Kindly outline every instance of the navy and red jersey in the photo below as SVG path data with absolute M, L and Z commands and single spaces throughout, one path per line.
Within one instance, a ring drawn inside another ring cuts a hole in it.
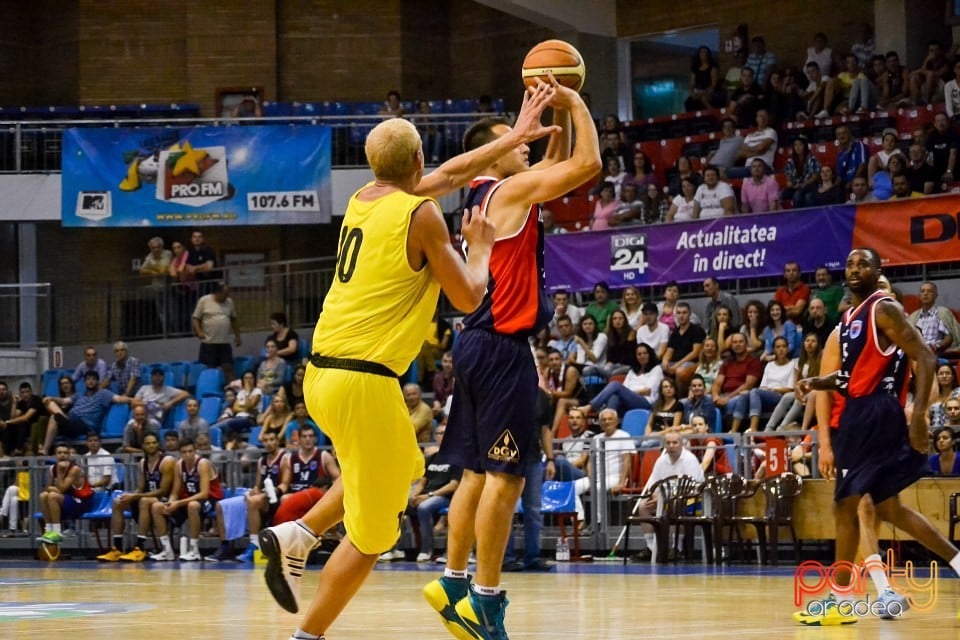
M 71 485 L 66 493 L 78 499 L 84 499 L 92 497 L 94 492 L 90 486 L 85 472 L 81 469 L 82 482 L 81 486 Z M 51 485 L 56 486 L 61 478 L 65 478 L 71 474 L 73 469 L 79 466 L 70 460 L 69 466 L 60 475 L 59 468 L 59 464 L 55 464 L 50 467 L 50 471 Z
M 543 228 L 539 218 L 540 207 L 536 204 L 531 206 L 523 225 L 514 236 L 497 239 L 491 252 L 489 281 L 483 301 L 475 311 L 465 317 L 463 324 L 465 329 L 479 328 L 505 335 L 529 336 L 546 327 L 553 314 L 553 307 L 545 292 Z M 481 176 L 471 183 L 464 205 L 468 209 L 478 204 L 485 216 L 491 196 L 509 178 L 502 180 Z
M 835 395 L 831 423 L 837 424 L 847 398 L 859 398 L 881 393 L 895 397 L 902 407 L 906 401 L 909 376 L 908 361 L 903 351 L 893 344 L 882 350 L 879 341 L 879 332 L 876 325 L 875 308 L 879 301 L 891 298 L 885 292 L 877 290 L 855 307 L 846 311 L 841 318 L 839 340 L 841 362 L 837 378 L 838 393 Z
M 262 455 L 258 463 L 261 488 L 265 479 L 269 477 L 275 486 L 279 486 L 281 473 L 281 464 L 286 453 L 285 451 L 281 450 L 274 453 L 274 460 L 269 460 L 269 454 L 265 453 Z
M 312 455 L 305 460 L 301 458 L 299 450 L 293 453 L 291 457 L 292 480 L 290 488 L 290 493 L 301 491 L 310 487 L 318 486 L 320 479 L 328 477 L 322 463 L 322 453 L 320 449 L 315 449 Z
M 182 483 L 179 499 L 187 498 L 199 492 L 201 487 L 199 468 L 202 459 L 198 457 L 195 462 L 194 466 L 191 470 L 186 469 L 185 461 L 180 459 L 179 463 Z M 218 476 L 214 473 L 214 477 L 210 480 L 208 500 L 219 500 L 223 498 L 223 490 Z
M 153 492 L 160 489 L 162 476 L 161 470 L 161 466 L 166 456 L 159 455 L 155 464 L 151 468 L 146 457 L 141 460 L 141 470 L 142 476 L 145 480 L 145 492 Z

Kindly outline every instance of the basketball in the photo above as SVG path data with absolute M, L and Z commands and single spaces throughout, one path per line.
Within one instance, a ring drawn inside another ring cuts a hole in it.
M 540 78 L 543 82 L 548 82 L 547 71 L 552 72 L 555 78 L 559 84 L 578 91 L 582 88 L 585 77 L 585 67 L 582 57 L 575 47 L 564 41 L 555 39 L 544 41 L 533 47 L 525 57 L 522 68 L 522 76 L 525 86 L 535 86 L 535 78 Z
M 41 542 L 38 551 L 38 558 L 43 561 L 54 562 L 58 560 L 60 556 L 60 545 L 55 543 Z

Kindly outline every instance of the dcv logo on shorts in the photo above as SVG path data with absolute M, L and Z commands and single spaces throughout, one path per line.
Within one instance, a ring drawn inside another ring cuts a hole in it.
M 515 463 L 519 462 L 519 450 L 515 444 L 515 440 L 508 428 L 501 433 L 496 442 L 488 451 L 488 459 L 500 462 L 511 462 Z

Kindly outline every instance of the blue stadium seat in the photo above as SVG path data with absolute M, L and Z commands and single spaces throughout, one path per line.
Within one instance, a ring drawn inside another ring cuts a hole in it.
M 191 363 L 184 361 L 173 361 L 166 364 L 174 374 L 174 379 L 173 386 L 183 389 L 186 389 L 188 385 L 188 377 Z
M 210 396 L 216 396 L 221 399 L 223 395 L 223 389 L 226 383 L 222 370 L 218 368 L 210 368 L 201 372 L 199 376 L 195 395 L 200 398 L 204 398 Z
M 222 448 L 223 444 L 223 436 L 222 431 L 219 427 L 215 427 L 211 426 L 209 433 L 211 444 L 214 446 Z
M 164 430 L 175 430 L 182 421 L 187 419 L 186 404 L 186 400 L 175 405 L 172 411 L 168 412 L 165 421 Z
M 239 378 L 247 371 L 251 369 L 254 359 L 252 356 L 236 356 L 234 359 L 234 375 Z
M 113 486 L 122 490 L 126 476 L 126 468 L 123 462 L 118 459 L 114 459 L 115 476 L 112 478 Z
M 719 408 L 715 408 L 714 433 L 721 433 L 723 430 L 723 422 L 722 413 Z
M 160 368 L 164 370 L 164 384 L 170 386 L 176 386 L 176 376 L 172 368 L 167 363 L 152 363 L 141 366 L 141 384 L 145 386 L 151 383 L 152 370 L 155 368 Z
M 64 375 L 70 376 L 72 372 L 65 369 L 49 369 L 44 371 L 41 377 L 41 387 L 40 392 L 42 396 L 58 397 L 59 393 L 58 382 L 60 377 Z
M 196 388 L 201 373 L 208 368 L 205 364 L 198 362 L 193 362 L 189 364 L 186 386 L 187 390 L 193 392 Z
M 621 428 L 633 437 L 643 437 L 650 415 L 650 411 L 646 409 L 634 409 L 626 412 L 624 416 Z
M 130 406 L 126 404 L 114 404 L 110 408 L 105 417 L 101 426 L 101 437 L 104 439 L 111 439 L 122 438 L 123 434 L 124 428 L 129 419 L 130 411 Z
M 200 399 L 200 406 L 199 415 L 205 419 L 211 426 L 218 421 L 221 410 L 222 399 L 217 396 L 208 396 Z
M 259 437 L 262 430 L 261 426 L 258 425 L 251 428 L 250 433 L 248 439 L 248 443 L 255 446 L 260 446 Z

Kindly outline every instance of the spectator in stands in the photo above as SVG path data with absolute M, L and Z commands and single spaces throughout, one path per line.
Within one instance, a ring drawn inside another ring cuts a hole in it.
M 778 210 L 780 206 L 779 195 L 779 186 L 776 179 L 771 175 L 767 175 L 767 165 L 760 158 L 754 158 L 750 165 L 750 178 L 744 180 L 741 189 L 741 212 L 746 213 L 761 213 Z
M 604 122 L 608 128 L 600 133 L 601 156 L 605 169 L 609 170 L 608 160 L 614 158 L 618 160 L 621 171 L 627 174 L 633 174 L 634 170 L 632 157 L 633 153 L 626 143 L 626 138 L 619 121 L 615 116 L 611 122 L 609 114 Z
M 214 426 L 220 429 L 225 437 L 234 432 L 245 433 L 256 424 L 263 401 L 263 392 L 256 384 L 256 379 L 253 371 L 245 371 L 241 377 L 239 390 L 236 391 L 236 400 L 228 406 L 225 394 L 225 410 L 221 418 Z
M 208 421 L 199 415 L 200 402 L 195 398 L 187 398 L 185 406 L 187 417 L 176 426 L 177 432 L 180 438 L 195 440 L 196 436 L 201 433 L 208 433 L 210 428 Z
M 920 308 L 912 312 L 907 319 L 920 331 L 924 341 L 935 353 L 940 354 L 949 349 L 960 345 L 960 326 L 949 308 L 937 304 L 938 290 L 936 283 L 928 281 L 921 284 L 919 291 Z
M 545 207 L 541 207 L 541 219 L 544 229 L 544 234 L 548 235 L 555 234 L 560 234 L 567 233 L 567 229 L 555 223 L 555 217 L 553 212 L 549 209 Z
M 741 85 L 730 94 L 730 101 L 727 108 L 727 114 L 738 123 L 754 123 L 757 109 L 762 105 L 765 98 L 762 93 L 762 85 L 756 81 L 755 71 L 749 67 L 742 67 L 741 72 Z
M 148 433 L 159 434 L 161 429 L 161 423 L 150 417 L 145 406 L 138 405 L 133 408 L 131 417 L 127 422 L 124 429 L 121 450 L 124 453 L 143 453 L 143 441 Z
M 785 167 L 785 175 L 787 184 L 782 193 L 783 200 L 791 200 L 796 207 L 800 207 L 800 197 L 804 190 L 816 183 L 819 178 L 820 162 L 810 151 L 808 140 L 805 135 L 799 134 L 792 143 L 792 150 Z
M 390 90 L 386 95 L 386 99 L 380 109 L 379 114 L 390 117 L 402 117 L 407 112 L 402 105 L 402 101 L 400 93 L 396 90 Z
M 690 91 L 685 103 L 686 111 L 696 111 L 702 109 L 714 109 L 719 108 L 725 104 L 725 92 L 721 88 L 719 66 L 714 59 L 711 50 L 705 46 L 700 46 L 691 61 Z
M 590 220 L 590 230 L 594 231 L 605 230 L 609 228 L 611 219 L 615 216 L 620 206 L 620 202 L 617 198 L 615 184 L 605 180 L 600 186 L 599 191 L 599 197 L 596 201 L 593 213 Z
M 735 120 L 729 117 L 723 119 L 721 126 L 721 136 L 716 150 L 707 156 L 708 167 L 713 166 L 722 169 L 733 167 L 736 162 L 737 156 L 743 144 L 743 138 L 737 133 Z
M 791 122 L 796 119 L 796 114 L 804 109 L 804 102 L 801 97 L 801 89 L 797 82 L 797 73 L 790 69 L 782 71 L 773 70 L 768 77 L 767 84 L 764 90 L 766 108 L 770 114 L 772 121 L 779 123 Z M 803 86 L 807 84 L 804 77 Z
M 768 75 L 776 65 L 776 56 L 771 52 L 767 51 L 764 38 L 760 36 L 756 36 L 751 39 L 750 49 L 750 53 L 745 62 L 744 68 L 751 69 L 758 85 L 763 86 Z
M 45 417 L 46 413 L 41 398 L 35 395 L 29 382 L 24 381 L 19 385 L 18 394 L 14 395 L 13 400 L 14 404 L 12 416 L 4 422 L 0 422 L 0 427 L 5 431 L 4 450 L 13 455 L 23 455 L 29 442 L 35 441 L 33 449 L 43 440 L 42 429 L 46 426 L 41 419 Z M 13 443 L 12 448 L 7 448 L 6 443 Z
M 200 561 L 202 557 L 199 552 L 199 541 L 202 519 L 215 517 L 215 504 L 223 498 L 223 490 L 220 479 L 214 466 L 210 461 L 197 456 L 194 442 L 190 440 L 182 440 L 179 444 L 180 460 L 176 467 L 173 485 L 167 502 L 155 502 L 151 507 L 155 536 L 159 538 L 163 547 L 161 552 L 150 557 L 157 561 L 169 561 L 175 559 L 169 536 L 169 525 L 180 526 L 188 522 L 187 536 L 188 542 L 186 553 L 181 553 L 179 557 L 181 561 Z
M 580 408 L 588 414 L 593 410 L 605 407 L 612 409 L 620 416 L 632 409 L 645 409 L 650 410 L 658 398 L 660 381 L 664 378 L 659 359 L 650 345 L 639 343 L 636 349 L 636 363 L 628 372 L 623 382 L 614 381 L 607 384 L 600 393 Z
M 171 330 L 179 333 L 187 330 L 189 323 L 188 317 L 193 305 L 192 301 L 196 300 L 197 285 L 195 281 L 197 276 L 192 272 L 187 270 L 189 253 L 182 243 L 174 240 L 171 244 L 172 257 L 169 269 L 169 274 L 174 284 L 171 288 L 170 302 L 171 306 L 170 320 Z
M 802 190 L 799 203 L 800 207 L 808 207 L 827 206 L 833 204 L 842 204 L 845 199 L 845 194 L 843 184 L 830 165 L 821 165 L 818 181 Z
M 209 367 L 221 367 L 225 378 L 229 382 L 233 380 L 233 354 L 231 344 L 231 333 L 233 345 L 239 347 L 242 343 L 236 310 L 233 301 L 229 295 L 229 290 L 225 282 L 219 281 L 213 283 L 213 292 L 202 296 L 198 301 L 192 315 L 194 333 L 201 341 L 198 360 Z
M 277 356 L 281 357 L 290 366 L 294 367 L 300 364 L 301 360 L 299 353 L 299 337 L 297 333 L 288 326 L 288 320 L 286 314 L 282 312 L 275 312 L 270 314 L 269 320 L 271 332 L 270 337 L 277 343 Z
M 693 377 L 699 376 L 702 380 L 706 389 L 710 388 L 718 373 L 723 360 L 719 344 L 716 338 L 708 336 L 703 339 L 702 347 L 699 356 L 696 361 Z M 696 396 L 691 389 L 691 397 Z
M 244 96 L 231 110 L 231 116 L 235 118 L 240 117 L 248 118 L 255 117 L 257 118 L 262 117 L 262 110 L 257 96 L 253 94 L 249 94 Z
M 423 401 L 421 391 L 419 385 L 412 383 L 403 385 L 403 390 L 404 400 L 411 418 L 418 442 L 433 442 L 433 414 L 431 408 Z
M 6 424 L 13 416 L 15 412 L 15 403 L 14 396 L 10 393 L 9 388 L 6 382 L 0 381 L 0 443 L 2 443 L 4 452 L 13 452 L 17 447 L 16 437 L 18 436 L 18 431 L 14 429 L 7 429 Z
M 642 202 L 638 197 L 638 185 L 631 181 L 625 183 L 621 186 L 617 209 L 607 222 L 612 226 L 635 222 L 641 222 L 643 219 L 643 206 Z
M 605 379 L 609 374 L 606 364 L 607 335 L 599 330 L 592 316 L 587 315 L 582 318 L 575 336 L 576 346 L 575 364 L 582 369 L 582 377 L 599 376 Z
M 912 104 L 920 106 L 933 103 L 937 95 L 940 82 L 949 75 L 950 64 L 941 42 L 937 40 L 930 40 L 927 46 L 927 55 L 919 68 L 909 73 L 910 96 Z
M 102 380 L 107 378 L 107 366 L 103 359 L 98 358 L 96 348 L 89 346 L 84 349 L 84 360 L 78 364 L 71 377 L 74 383 L 80 383 L 87 371 L 94 371 L 98 374 L 98 378 Z
M 792 392 L 795 382 L 795 372 L 797 365 L 797 359 L 789 356 L 789 346 L 786 338 L 780 336 L 774 340 L 774 359 L 764 367 L 762 377 L 758 386 L 750 390 L 748 396 L 749 431 L 759 431 L 760 416 L 775 409 L 785 394 Z
M 849 184 L 857 174 L 861 166 L 867 163 L 870 155 L 869 150 L 863 142 L 854 138 L 849 128 L 845 124 L 836 128 L 836 137 L 839 150 L 837 158 L 836 175 L 844 184 Z
M 260 434 L 269 433 L 275 433 L 280 441 L 280 446 L 285 446 L 284 437 L 286 428 L 288 424 L 293 418 L 292 409 L 283 397 L 278 394 L 272 398 L 267 409 L 258 416 L 257 423 L 261 428 Z M 252 444 L 262 444 L 262 440 L 259 442 L 252 442 Z
M 803 430 L 809 429 L 815 418 L 814 405 L 811 394 L 803 394 L 799 392 L 798 381 L 816 374 L 820 368 L 820 359 L 822 351 L 822 345 L 817 335 L 813 333 L 806 333 L 803 339 L 801 352 L 796 364 L 794 375 L 795 386 L 793 390 L 784 394 L 781 400 L 774 409 L 765 427 L 766 431 L 796 428 L 802 415 L 802 422 L 799 426 Z
M 659 321 L 657 305 L 646 301 L 641 308 L 641 321 L 636 324 L 636 339 L 638 343 L 644 343 L 650 345 L 654 350 L 658 358 L 662 359 L 666 351 L 670 336 L 670 328 L 664 323 Z
M 576 406 L 583 391 L 583 386 L 579 370 L 571 362 L 565 361 L 556 349 L 548 349 L 547 354 L 547 368 L 545 372 L 545 389 L 554 407 L 557 424 L 569 406 Z
M 928 414 L 929 427 L 931 431 L 945 425 L 947 420 L 946 403 L 951 399 L 960 398 L 960 386 L 954 366 L 949 363 L 940 363 L 936 371 L 936 400 L 930 403 Z
M 811 115 L 815 118 L 828 118 L 832 112 L 835 105 L 826 102 L 827 88 L 832 79 L 822 73 L 817 62 L 808 62 L 804 68 L 808 83 L 802 94 L 805 104 L 804 112 L 797 114 L 798 119 L 805 119 Z
M 780 302 L 786 312 L 786 316 L 796 324 L 803 320 L 810 297 L 810 289 L 801 279 L 799 263 L 795 261 L 790 261 L 785 264 L 784 271 L 784 283 L 775 291 L 774 300 Z
M 732 188 L 727 182 L 720 180 L 720 171 L 717 166 L 709 165 L 704 170 L 704 183 L 696 190 L 695 199 L 700 207 L 700 218 L 703 219 L 734 215 L 737 211 L 736 198 Z
M 433 404 L 432 409 L 434 418 L 438 420 L 444 411 L 448 398 L 452 397 L 455 387 L 455 376 L 453 364 L 453 356 L 452 351 L 446 351 L 441 358 L 441 370 L 433 377 Z
M 681 179 L 681 192 L 673 197 L 664 220 L 666 222 L 675 222 L 699 219 L 700 213 L 700 205 L 695 197 L 697 188 L 697 184 L 689 177 L 685 177 Z
M 432 382 L 432 378 L 436 371 L 436 364 L 444 352 L 452 347 L 453 339 L 453 329 L 449 322 L 439 315 L 439 309 L 436 309 L 430 323 L 427 327 L 423 344 L 416 360 L 418 367 L 419 383 L 428 388 Z
M 601 180 L 593 190 L 594 195 L 601 194 L 603 188 L 609 184 L 613 186 L 614 190 L 614 197 L 619 198 L 621 188 L 624 183 L 631 181 L 631 175 L 623 171 L 620 163 L 618 159 L 611 155 L 604 157 L 605 168 Z
M 899 173 L 893 176 L 892 194 L 890 199 L 902 199 L 921 198 L 924 194 L 920 192 L 912 191 L 909 179 L 905 173 Z
M 613 113 L 609 113 L 604 116 L 598 129 L 598 134 L 600 139 L 601 151 L 602 152 L 609 148 L 612 138 L 606 137 L 612 134 L 616 134 L 620 142 L 625 144 L 627 140 L 622 124 L 618 116 Z
M 791 358 L 798 356 L 800 339 L 796 323 L 788 318 L 783 304 L 775 299 L 769 302 L 767 306 L 767 325 L 764 330 L 764 352 L 760 357 L 761 362 L 770 362 L 776 359 L 774 348 L 775 338 L 784 337 L 788 343 L 788 353 Z
M 946 421 L 945 425 L 949 427 L 954 431 L 955 437 L 960 431 L 960 398 L 950 398 L 945 402 Z
M 642 193 L 649 185 L 658 186 L 658 181 L 653 167 L 648 157 L 641 150 L 636 150 L 633 156 L 633 174 L 632 182 L 638 185 L 638 190 Z
M 899 56 L 896 51 L 888 51 L 885 56 L 885 72 L 879 76 L 879 84 L 881 91 L 879 103 L 880 108 L 889 108 L 908 104 L 910 86 L 908 70 L 900 64 Z
M 871 188 L 875 188 L 874 179 L 875 174 L 879 171 L 887 171 L 889 162 L 893 155 L 903 155 L 897 146 L 899 139 L 896 129 L 890 128 L 885 128 L 882 134 L 882 145 L 880 150 L 869 158 L 867 166 L 867 174 L 869 183 Z
M 47 476 L 48 485 L 39 494 L 39 503 L 46 532 L 39 538 L 43 542 L 58 544 L 63 541 L 61 523 L 63 519 L 70 520 L 75 519 L 88 511 L 92 503 L 93 492 L 90 487 L 83 469 L 70 459 L 70 449 L 62 444 L 56 447 L 56 462 L 50 466 Z
M 550 323 L 550 334 L 554 336 L 560 336 L 558 322 L 560 318 L 566 316 L 571 322 L 571 329 L 574 323 L 578 324 L 584 312 L 582 308 L 570 303 L 570 295 L 568 291 L 562 290 L 553 291 L 552 298 L 554 309 L 554 316 Z M 597 325 L 603 327 L 606 325 Z
M 908 150 L 907 165 L 905 172 L 912 191 L 928 195 L 933 194 L 939 180 L 935 173 L 933 168 L 927 161 L 927 154 L 922 144 L 915 142 L 910 145 Z
M 166 278 L 168 274 L 172 257 L 171 252 L 164 248 L 164 240 L 160 237 L 153 237 L 148 242 L 149 252 L 141 263 L 139 271 L 141 275 L 152 277 L 150 287 L 153 293 L 155 305 L 162 332 L 166 333 L 167 306 L 165 289 L 167 282 Z
M 693 164 L 694 160 L 692 156 L 682 155 L 677 159 L 674 169 L 669 178 L 668 182 L 667 193 L 672 196 L 680 195 L 682 191 L 681 183 L 684 178 L 690 179 L 694 185 L 694 191 L 702 182 L 702 176 L 693 170 Z
M 75 396 L 72 401 L 66 402 L 64 398 L 47 398 L 45 404 L 46 411 L 50 415 L 43 447 L 44 455 L 48 455 L 57 434 L 69 438 L 75 438 L 86 434 L 91 430 L 99 433 L 103 419 L 112 404 L 131 404 L 132 398 L 117 394 L 105 389 L 98 389 L 99 379 L 95 371 L 89 371 L 84 376 L 84 392 Z
M 729 342 L 732 331 L 735 331 L 734 326 L 731 322 L 731 312 L 726 306 L 718 306 L 715 311 L 707 337 L 715 341 L 722 355 L 729 353 Z
M 761 376 L 762 368 L 760 361 L 749 354 L 746 348 L 746 338 L 741 334 L 733 334 L 731 341 L 731 357 L 723 363 L 711 389 L 711 395 L 715 405 L 732 418 L 731 432 L 739 432 L 742 422 L 748 411 L 749 391 L 755 387 Z
M 569 317 L 561 317 L 557 319 L 558 337 L 550 341 L 549 347 L 558 351 L 563 361 L 572 364 L 576 358 L 576 337 L 572 322 Z
M 663 295 L 664 299 L 657 303 L 660 321 L 667 325 L 672 332 L 676 328 L 677 324 L 674 315 L 676 305 L 679 300 L 679 284 L 675 281 L 670 281 L 665 285 Z
M 641 213 L 642 221 L 646 224 L 655 224 L 664 221 L 669 209 L 669 203 L 663 192 L 654 184 L 646 184 L 645 191 L 641 198 Z
M 811 290 L 811 298 L 820 298 L 824 303 L 827 317 L 830 324 L 835 324 L 839 317 L 839 305 L 843 295 L 843 287 L 833 281 L 832 275 L 829 269 L 824 265 L 819 265 L 815 272 L 815 288 Z
M 929 458 L 929 466 L 931 474 L 937 476 L 953 476 L 960 475 L 960 457 L 956 454 L 955 434 L 951 428 L 943 426 L 933 432 L 934 449 L 938 452 Z
M 162 424 L 166 415 L 174 406 L 187 399 L 190 395 L 187 391 L 165 384 L 165 370 L 159 367 L 155 367 L 151 371 L 150 384 L 142 386 L 134 396 L 136 402 L 144 405 L 150 418 Z
M 749 300 L 745 307 L 745 322 L 740 328 L 740 332 L 747 338 L 747 349 L 754 356 L 759 357 L 763 353 L 765 344 L 764 343 L 763 332 L 766 326 L 766 314 L 765 305 L 761 302 L 757 300 Z
M 766 109 L 760 109 L 755 113 L 757 128 L 746 136 L 741 147 L 737 153 L 737 167 L 727 167 L 726 176 L 730 178 L 749 176 L 752 161 L 759 158 L 768 170 L 773 166 L 774 158 L 777 148 L 778 137 L 776 131 L 770 126 L 768 113 Z
M 602 281 L 596 284 L 593 289 L 594 299 L 585 309 L 585 313 L 594 317 L 597 322 L 598 327 L 605 327 L 611 313 L 620 307 L 615 301 L 610 299 L 610 290 L 609 286 L 606 282 Z
M 713 435 L 707 435 L 710 430 L 710 423 L 707 416 L 701 415 L 694 415 L 689 424 L 693 435 L 688 437 L 688 447 L 700 462 L 700 466 L 705 476 L 724 475 L 733 471 L 732 467 L 728 458 L 724 442 L 720 437 Z
M 866 176 L 856 176 L 850 184 L 850 197 L 848 202 L 852 204 L 878 202 L 881 200 L 870 190 Z
M 568 439 L 561 443 L 560 451 L 555 454 L 554 458 L 556 474 L 554 479 L 561 482 L 574 481 L 585 476 L 589 457 L 589 441 L 594 435 L 587 430 L 587 420 L 583 411 L 578 407 L 568 409 L 567 422 L 571 434 Z
M 321 442 L 324 438 L 317 424 L 310 418 L 304 402 L 301 401 L 294 404 L 292 418 L 285 427 L 282 440 L 288 449 L 295 449 L 299 448 L 299 434 L 303 428 L 310 428 L 314 433 L 316 438 L 316 442 Z
M 290 406 L 296 407 L 297 402 L 304 402 L 303 382 L 305 377 L 306 369 L 305 365 L 298 365 L 294 370 L 293 374 L 289 382 L 285 382 L 282 387 L 278 390 L 278 394 L 283 396 Z
M 707 303 L 705 320 L 708 325 L 712 324 L 715 311 L 718 307 L 724 306 L 731 311 L 731 322 L 732 326 L 740 326 L 742 322 L 741 312 L 739 304 L 735 297 L 729 293 L 721 291 L 719 282 L 716 278 L 711 276 L 705 279 L 703 285 L 704 292 L 708 299 Z
M 833 58 L 833 50 L 827 46 L 828 42 L 826 34 L 819 32 L 814 35 L 812 46 L 806 49 L 806 57 L 805 64 L 812 62 L 816 62 L 824 75 L 830 76 L 832 72 Z
M 874 57 L 875 47 L 873 36 L 873 28 L 867 23 L 861 23 L 858 27 L 857 38 L 851 46 L 851 52 L 856 56 L 861 67 L 866 68 Z
M 953 64 L 953 78 L 946 82 L 944 88 L 945 110 L 949 119 L 954 120 L 960 118 L 960 59 Z
M 126 342 L 118 341 L 113 344 L 113 350 L 116 360 L 109 368 L 106 377 L 100 381 L 100 389 L 106 389 L 114 382 L 118 394 L 132 397 L 140 385 L 141 369 L 139 361 L 136 357 L 129 355 L 129 350 Z
M 602 432 L 593 438 L 592 447 L 599 451 L 603 451 L 605 472 L 603 476 L 603 485 L 599 485 L 600 477 L 598 476 L 598 487 L 603 486 L 612 495 L 618 495 L 629 485 L 630 473 L 632 468 L 631 457 L 636 448 L 634 442 L 628 433 L 620 428 L 621 418 L 616 411 L 609 408 L 600 412 L 598 419 Z M 578 485 L 589 484 L 589 473 L 588 476 L 577 481 Z
M 689 391 L 687 397 L 682 399 L 684 409 L 683 424 L 691 424 L 693 417 L 698 416 L 704 416 L 711 425 L 714 420 L 716 408 L 711 397 L 707 392 L 719 370 L 721 362 L 716 347 L 716 342 L 708 338 L 704 344 L 705 348 L 708 341 L 712 344 L 713 359 L 716 363 L 715 368 L 712 364 L 708 366 L 712 373 L 708 380 L 699 372 L 702 367 L 698 367 L 698 372 L 691 377 L 689 384 Z M 701 354 L 701 366 L 704 362 L 703 354 Z
M 809 303 L 807 316 L 804 322 L 802 331 L 804 335 L 812 334 L 816 337 L 821 348 L 825 345 L 827 339 L 835 324 L 829 321 L 826 314 L 826 307 L 823 299 L 816 297 L 812 297 Z
M 704 330 L 698 325 L 692 324 L 689 304 L 685 302 L 678 302 L 675 306 L 674 315 L 676 323 L 676 327 L 671 333 L 667 349 L 664 355 L 662 366 L 665 374 L 673 377 L 676 382 L 681 396 L 685 394 L 687 385 L 690 378 L 696 370 L 706 335 Z
M 733 52 L 734 59 L 734 63 L 727 71 L 724 77 L 723 86 L 726 94 L 730 95 L 741 86 L 742 70 L 747 58 L 747 50 L 740 48 Z
M 443 127 L 439 125 L 435 118 L 430 114 L 432 114 L 429 102 L 424 100 L 419 100 L 416 104 L 417 115 L 413 120 L 421 136 L 423 147 L 425 154 L 429 154 L 429 161 L 432 163 L 439 163 L 442 151 L 442 146 L 444 138 Z M 492 106 L 487 105 L 491 112 Z
M 859 61 L 854 54 L 850 53 L 845 58 L 845 69 L 837 77 L 837 83 L 841 97 L 846 96 L 847 100 L 845 109 L 843 113 L 856 113 L 860 114 L 867 113 L 875 107 L 879 98 L 879 89 L 873 79 L 861 69 Z
M 194 230 L 191 235 L 191 245 L 184 269 L 188 274 L 192 274 L 198 285 L 197 292 L 201 297 L 217 290 L 215 284 L 221 274 L 217 268 L 217 261 L 215 251 L 207 245 L 202 231 Z
M 664 378 L 660 381 L 658 398 L 654 403 L 649 415 L 643 436 L 648 439 L 664 432 L 679 430 L 682 422 L 684 408 L 678 397 L 675 383 L 669 378 Z M 660 442 L 654 441 L 651 446 L 657 446 Z
M 95 491 L 102 491 L 109 490 L 117 480 L 117 474 L 113 457 L 110 452 L 102 447 L 99 433 L 92 431 L 87 434 L 86 443 L 87 451 L 84 455 L 84 462 L 90 487 Z
M 438 459 L 439 447 L 446 429 L 446 425 L 440 425 L 436 431 L 435 445 L 424 450 L 426 474 L 414 484 L 410 492 L 407 515 L 415 519 L 418 526 L 420 545 L 416 562 L 429 562 L 433 557 L 433 536 L 435 521 L 443 511 L 449 507 L 451 498 L 459 485 L 462 469 Z
M 953 182 L 957 156 L 957 150 L 960 146 L 960 137 L 952 129 L 948 117 L 943 113 L 937 113 L 934 119 L 934 127 L 927 137 L 926 148 L 932 155 L 932 163 L 935 175 L 940 176 L 940 181 L 945 185 Z
M 607 367 L 610 375 L 620 375 L 625 373 L 635 361 L 636 340 L 634 330 L 630 327 L 625 313 L 619 309 L 611 313 L 606 330 L 607 339 Z
M 287 364 L 285 360 L 278 355 L 278 343 L 271 337 L 266 339 L 264 346 L 265 358 L 259 363 L 256 374 L 257 384 L 263 391 L 265 395 L 275 395 L 282 386 L 286 377 Z

